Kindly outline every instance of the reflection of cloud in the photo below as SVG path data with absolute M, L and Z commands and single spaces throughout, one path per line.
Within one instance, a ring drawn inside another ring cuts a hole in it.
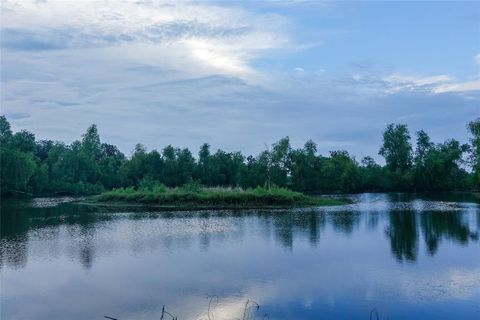
M 476 295 L 480 294 L 480 268 L 474 269 L 450 269 L 443 273 L 422 273 L 411 276 L 399 276 L 399 283 L 402 293 L 408 298 L 416 301 L 421 300 L 428 300 L 439 301 L 449 299 L 468 299 Z

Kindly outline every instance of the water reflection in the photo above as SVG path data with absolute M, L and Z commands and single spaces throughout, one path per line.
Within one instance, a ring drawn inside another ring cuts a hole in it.
M 438 250 L 439 244 L 443 239 L 456 242 L 463 245 L 468 244 L 469 240 L 478 241 L 478 230 L 471 230 L 468 221 L 466 221 L 465 216 L 461 214 L 456 214 L 456 212 L 426 212 L 420 216 L 420 223 L 427 248 L 429 253 L 433 256 Z
M 403 194 L 382 195 L 382 205 L 387 204 L 383 211 L 375 207 L 378 203 L 378 199 L 367 198 L 371 201 L 365 202 L 365 195 L 359 205 L 333 208 L 323 209 L 264 211 L 260 210 L 244 211 L 158 212 L 146 212 L 136 208 L 137 212 L 130 209 L 125 213 L 118 213 L 118 209 L 59 203 L 54 206 L 37 205 L 33 206 L 28 203 L 15 201 L 3 201 L 1 219 L 1 235 L 0 267 L 7 266 L 15 268 L 23 267 L 27 264 L 29 239 L 33 236 L 38 240 L 44 240 L 48 237 L 52 243 L 57 242 L 59 237 L 69 236 L 77 247 L 70 248 L 71 252 L 76 252 L 78 260 L 88 270 L 94 262 L 97 242 L 96 234 L 100 229 L 109 228 L 109 222 L 129 220 L 145 222 L 151 220 L 171 221 L 173 226 L 184 228 L 192 227 L 192 222 L 198 229 L 197 241 L 202 250 L 208 250 L 211 245 L 212 237 L 221 242 L 236 237 L 240 242 L 245 235 L 245 218 L 256 218 L 263 237 L 267 239 L 273 234 L 276 243 L 289 250 L 293 249 L 296 238 L 303 238 L 306 234 L 312 247 L 316 247 L 320 241 L 322 232 L 328 225 L 338 234 L 350 235 L 355 232 L 366 232 L 359 227 L 364 224 L 369 232 L 375 232 L 382 223 L 386 224 L 385 235 L 389 241 L 392 254 L 400 262 L 415 262 L 419 252 L 419 241 L 423 239 L 427 252 L 432 256 L 436 254 L 442 241 L 448 241 L 463 245 L 479 240 L 480 213 L 475 205 L 465 206 L 456 206 L 453 212 L 449 203 L 442 211 L 422 210 L 433 205 L 439 208 L 438 203 L 434 204 Z M 162 233 L 162 246 L 172 249 L 177 245 L 184 246 L 192 246 L 193 234 L 188 232 L 177 232 L 177 234 Z M 145 249 L 140 242 L 131 246 L 134 251 Z M 147 230 L 134 230 L 141 235 Z M 181 226 L 178 222 L 190 222 Z M 33 204 L 39 204 L 37 198 Z M 365 208 L 365 203 L 372 205 Z M 140 240 L 134 236 L 133 241 Z
M 400 261 L 415 261 L 418 253 L 418 230 L 415 212 L 400 211 L 398 212 L 393 212 L 389 213 L 389 226 L 387 234 L 390 239 L 391 250 L 395 256 Z
M 307 318 L 367 318 L 372 307 L 383 308 L 383 314 L 400 317 L 406 309 L 419 315 L 411 318 L 431 318 L 432 314 L 421 313 L 435 308 L 418 307 L 418 300 L 434 304 L 441 300 L 459 316 L 469 316 L 476 307 L 472 302 L 480 296 L 480 264 L 479 247 L 480 213 L 477 204 L 464 200 L 424 198 L 401 194 L 366 194 L 353 196 L 354 204 L 340 207 L 271 211 L 265 210 L 178 212 L 158 212 L 141 209 L 102 208 L 64 203 L 45 205 L 38 199 L 35 203 L 2 201 L 0 231 L 0 266 L 2 277 L 2 318 L 9 319 L 19 312 L 23 318 L 49 319 L 54 318 L 84 319 L 101 314 L 105 311 L 122 319 L 158 319 L 163 304 L 183 318 L 195 318 L 206 313 L 205 294 L 215 294 L 222 298 L 217 310 L 219 315 L 236 315 L 248 298 L 255 298 L 272 319 Z M 30 293 L 33 284 L 43 290 L 49 305 L 42 304 L 35 293 Z M 79 292 L 86 297 L 79 300 L 77 309 L 66 301 Z M 54 300 L 69 307 L 50 312 Z M 31 306 L 24 310 L 21 305 Z

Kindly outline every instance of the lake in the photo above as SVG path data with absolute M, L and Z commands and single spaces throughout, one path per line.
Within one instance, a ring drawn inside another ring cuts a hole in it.
M 287 210 L 246 210 L 236 211 L 158 212 L 137 208 L 100 208 L 63 202 L 69 200 L 62 198 L 42 198 L 30 200 L 3 200 L 1 216 L 1 319 L 70 319 L 103 319 L 104 315 L 120 319 L 160 319 L 162 308 L 180 319 L 263 319 L 265 314 L 270 319 L 378 319 L 426 319 L 470 319 L 480 317 L 480 207 L 470 195 L 453 195 L 417 196 L 402 194 L 363 194 L 350 196 L 355 203 L 345 206 Z

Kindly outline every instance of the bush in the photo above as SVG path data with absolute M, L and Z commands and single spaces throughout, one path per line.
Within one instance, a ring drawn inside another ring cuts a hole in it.
M 238 188 L 205 188 L 196 182 L 191 182 L 181 187 L 173 189 L 168 189 L 162 185 L 157 185 L 153 190 L 141 189 L 135 190 L 132 188 L 122 188 L 103 193 L 97 198 L 98 201 L 105 202 L 112 201 L 145 203 L 162 205 L 185 206 L 197 206 L 218 207 L 225 206 L 246 207 L 269 206 L 278 206 L 315 205 L 331 205 L 345 203 L 337 200 L 307 196 L 301 193 L 292 191 L 285 188 L 268 188 L 260 187 L 245 190 Z

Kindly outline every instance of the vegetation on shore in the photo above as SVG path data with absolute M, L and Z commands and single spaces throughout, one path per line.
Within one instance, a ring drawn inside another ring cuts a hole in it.
M 214 208 L 218 207 L 227 208 L 282 207 L 340 205 L 348 202 L 330 198 L 324 198 L 316 196 L 310 196 L 283 188 L 274 187 L 270 188 L 258 187 L 252 189 L 230 188 L 221 187 L 211 188 L 207 188 L 203 187 L 197 183 L 188 183 L 181 187 L 173 188 L 168 188 L 163 185 L 158 185 L 147 188 L 140 188 L 136 190 L 132 187 L 124 188 L 120 188 L 105 192 L 93 198 L 94 202 L 113 202 L 145 204 L 163 206 L 186 207 L 195 207 Z
M 58 141 L 46 140 L 37 141 L 34 134 L 26 130 L 13 133 L 6 117 L 0 116 L 0 148 L 1 194 L 64 195 L 99 194 L 108 190 L 132 187 L 139 195 L 145 185 L 164 185 L 173 190 L 193 181 L 207 187 L 241 188 L 245 190 L 255 189 L 259 186 L 268 188 L 277 187 L 305 193 L 347 193 L 367 191 L 427 191 L 480 190 L 480 117 L 466 125 L 471 137 L 467 143 L 462 143 L 452 138 L 440 143 L 433 143 L 425 131 L 416 132 L 416 143 L 412 144 L 408 127 L 403 124 L 389 124 L 383 133 L 383 143 L 378 153 L 385 159 L 385 165 L 380 165 L 371 157 L 365 157 L 359 161 L 345 150 L 335 150 L 326 155 L 317 153 L 317 145 L 312 141 L 307 141 L 303 148 L 293 149 L 287 136 L 256 156 L 245 156 L 239 152 L 227 152 L 220 150 L 212 153 L 208 144 L 202 144 L 196 158 L 190 150 L 166 146 L 160 151 L 148 151 L 141 144 L 137 144 L 130 157 L 126 156 L 113 145 L 101 142 L 96 125 L 91 125 L 81 139 L 68 145 Z

